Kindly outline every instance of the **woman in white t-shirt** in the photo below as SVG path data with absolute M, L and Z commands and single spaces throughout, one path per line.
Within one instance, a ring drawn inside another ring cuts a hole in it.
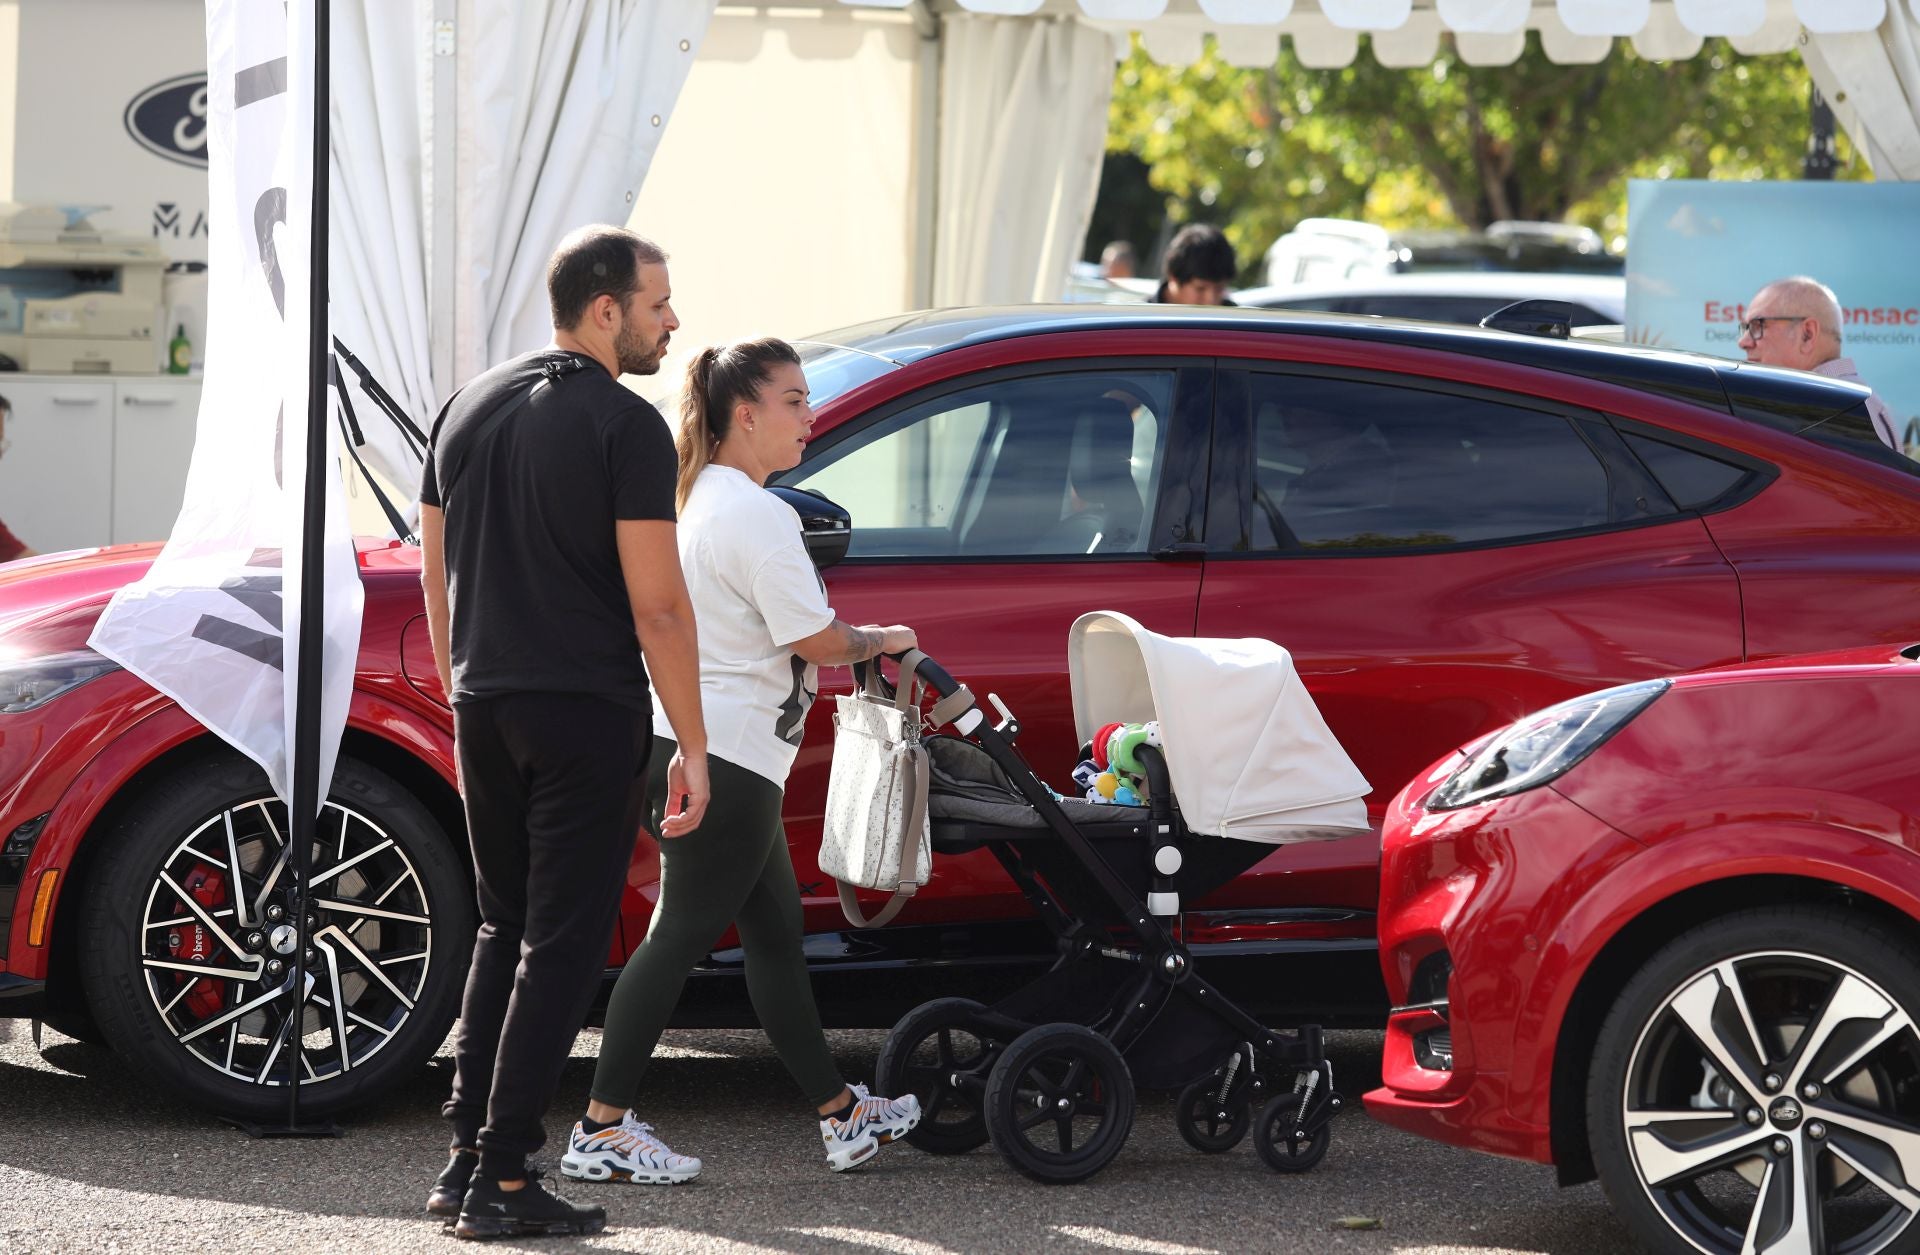
M 630 1110 L 652 1052 L 690 972 L 731 925 L 739 928 L 750 1000 L 777 1053 L 817 1111 L 831 1169 L 853 1167 L 913 1127 L 921 1114 L 913 1096 L 889 1100 L 843 1082 L 822 1032 L 801 947 L 803 932 L 800 898 L 780 818 L 785 780 L 798 751 L 820 664 L 848 664 L 915 647 L 909 627 L 852 626 L 836 618 L 806 550 L 798 515 L 762 486 L 770 476 L 800 463 L 813 421 L 799 355 L 783 341 L 769 339 L 704 350 L 689 369 L 679 435 L 678 526 L 680 557 L 697 622 L 712 801 L 698 829 L 660 842 L 660 890 L 647 937 L 625 966 L 613 993 L 586 1119 L 575 1125 L 561 1171 L 573 1179 L 671 1183 L 698 1175 L 700 1160 L 671 1152 Z M 655 833 L 674 810 L 663 769 L 651 773 L 648 795 Z M 656 703 L 654 763 L 674 758 L 674 733 Z

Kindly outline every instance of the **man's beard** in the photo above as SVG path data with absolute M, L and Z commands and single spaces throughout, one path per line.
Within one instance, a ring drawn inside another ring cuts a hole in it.
M 618 365 L 622 374 L 645 375 L 657 373 L 670 335 L 663 333 L 658 341 L 650 343 L 632 326 L 624 326 L 614 345 Z

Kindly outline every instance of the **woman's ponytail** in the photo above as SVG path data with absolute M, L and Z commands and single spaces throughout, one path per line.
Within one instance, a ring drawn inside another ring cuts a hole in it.
M 676 488 L 676 512 L 684 512 L 695 480 L 711 461 L 714 450 L 725 435 L 731 417 L 724 412 L 716 414 L 710 411 L 708 402 L 714 368 L 723 349 L 715 345 L 702 350 L 689 365 L 682 400 L 681 420 L 676 438 L 678 465 Z
M 785 341 L 771 338 L 703 349 L 690 364 L 683 393 L 681 420 L 675 443 L 679 461 L 676 494 L 677 511 L 684 512 L 694 484 L 702 471 L 712 462 L 715 451 L 730 434 L 736 405 L 756 399 L 776 362 L 801 366 L 799 354 Z

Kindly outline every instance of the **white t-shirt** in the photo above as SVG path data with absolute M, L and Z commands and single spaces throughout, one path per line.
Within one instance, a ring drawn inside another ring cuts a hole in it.
M 817 669 L 791 650 L 791 645 L 828 627 L 835 620 L 822 581 L 805 548 L 799 517 L 790 506 L 735 469 L 710 464 L 699 474 L 678 520 L 678 548 L 697 624 L 702 702 L 710 753 L 783 786 L 801 743 L 805 718 L 817 691 Z M 656 693 L 654 700 L 655 733 L 676 739 Z

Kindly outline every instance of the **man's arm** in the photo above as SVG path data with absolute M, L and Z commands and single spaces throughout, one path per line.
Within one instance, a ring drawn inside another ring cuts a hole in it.
M 698 827 L 709 799 L 706 753 L 707 747 L 700 693 L 699 661 L 696 625 L 679 560 L 676 525 L 668 520 L 619 520 L 615 523 L 617 545 L 630 606 L 651 684 L 677 737 L 679 752 L 669 770 L 670 797 L 661 835 L 675 838 Z M 687 799 L 684 808 L 675 809 L 681 795 Z
M 444 561 L 444 514 L 440 508 L 422 504 L 419 511 L 419 537 L 422 554 L 422 585 L 434 663 L 446 701 L 451 703 L 453 691 L 450 660 L 450 615 Z

